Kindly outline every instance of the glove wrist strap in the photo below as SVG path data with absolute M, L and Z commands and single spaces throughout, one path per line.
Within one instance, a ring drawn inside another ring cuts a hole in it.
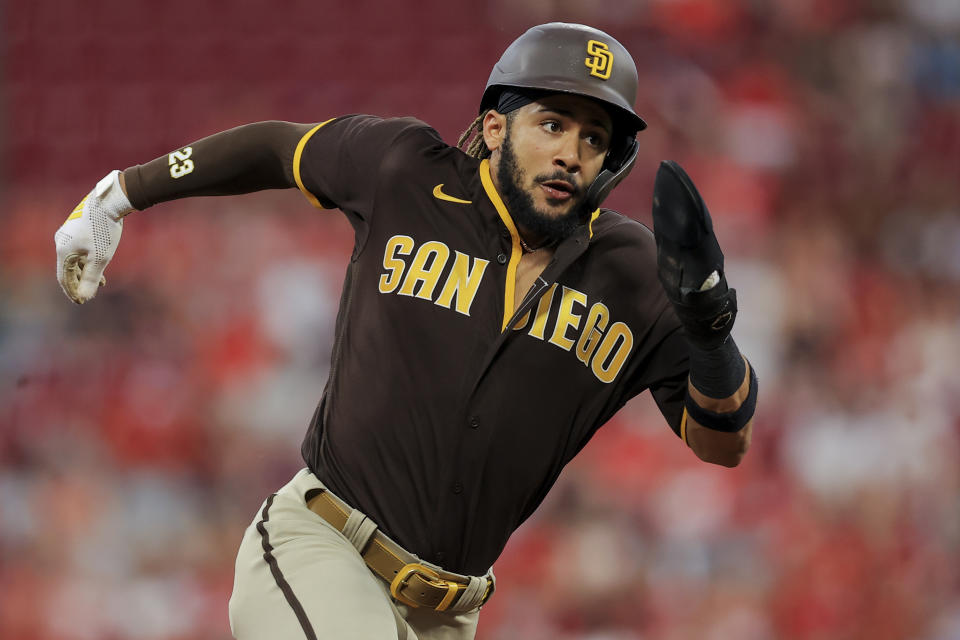
M 94 188 L 94 192 L 107 216 L 117 222 L 134 209 L 119 182 L 120 170 L 113 170 L 98 182 Z

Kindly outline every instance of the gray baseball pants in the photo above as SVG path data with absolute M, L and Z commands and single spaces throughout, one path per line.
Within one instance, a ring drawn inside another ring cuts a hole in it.
M 346 537 L 307 507 L 305 496 L 309 490 L 324 487 L 310 471 L 304 468 L 286 485 L 265 501 L 245 533 L 237 556 L 234 585 L 229 607 L 230 628 L 237 640 L 473 640 L 476 630 L 480 609 L 464 612 L 444 612 L 412 607 L 396 601 L 390 596 L 389 586 L 368 568 L 357 550 Z

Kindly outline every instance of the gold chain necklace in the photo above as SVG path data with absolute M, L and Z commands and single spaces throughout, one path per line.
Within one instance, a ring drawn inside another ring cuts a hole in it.
M 532 248 L 524 242 L 522 237 L 518 232 L 517 236 L 522 247 L 526 253 L 531 253 L 541 249 L 544 245 L 534 248 Z

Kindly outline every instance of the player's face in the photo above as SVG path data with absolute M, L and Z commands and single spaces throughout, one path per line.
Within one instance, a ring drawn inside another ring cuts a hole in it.
M 609 145 L 612 128 L 611 119 L 604 109 L 591 100 L 577 96 L 557 94 L 540 99 L 517 110 L 507 119 L 496 168 L 498 186 L 508 207 L 518 223 L 536 236 L 557 240 L 568 235 L 587 212 L 583 210 L 586 189 L 601 170 Z

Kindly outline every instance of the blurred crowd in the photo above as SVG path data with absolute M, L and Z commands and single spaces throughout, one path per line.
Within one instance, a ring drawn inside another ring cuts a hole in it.
M 325 381 L 333 322 L 353 233 L 341 215 L 315 212 L 295 191 L 182 201 L 131 216 L 105 287 L 91 304 L 74 308 L 55 285 L 53 231 L 77 202 L 106 171 L 146 161 L 199 136 L 255 119 L 313 121 L 357 111 L 422 117 L 452 142 L 472 118 L 491 64 L 510 41 L 530 25 L 556 19 L 589 23 L 611 32 L 632 51 L 642 74 L 638 110 L 648 121 L 636 170 L 606 204 L 649 224 L 650 188 L 659 160 L 673 157 L 687 168 L 710 206 L 741 306 L 734 337 L 760 373 L 761 393 L 751 452 L 735 470 L 704 465 L 672 434 L 647 395 L 627 405 L 571 464 L 544 505 L 517 533 L 496 566 L 498 590 L 481 617 L 478 639 L 625 640 L 957 640 L 960 636 L 960 68 L 960 4 L 954 0 L 628 0 L 608 3 L 538 0 L 406 5 L 238 2 L 136 4 L 7 0 L 3 27 L 3 230 L 0 247 L 0 637 L 6 640 L 183 640 L 229 638 L 226 610 L 239 538 L 263 499 L 302 466 L 298 447 Z

